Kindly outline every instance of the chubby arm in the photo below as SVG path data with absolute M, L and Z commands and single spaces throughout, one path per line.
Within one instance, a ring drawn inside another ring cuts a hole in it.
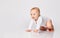
M 33 20 L 32 19 L 27 30 L 25 31 L 30 32 L 32 31 L 32 28 L 31 28 L 33 24 Z
M 40 28 L 42 21 L 42 17 L 40 17 L 37 22 L 36 26 L 37 26 L 35 30 L 34 28 L 34 32 L 38 32 L 40 29 Z

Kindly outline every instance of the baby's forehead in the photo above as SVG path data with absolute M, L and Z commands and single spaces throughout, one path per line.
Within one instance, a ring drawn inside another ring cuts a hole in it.
M 38 9 L 33 9 L 30 11 L 38 11 Z
M 34 14 L 39 13 L 38 11 L 31 11 L 30 14 Z
M 33 7 L 35 8 L 32 8 L 30 12 L 32 13 L 37 12 L 35 13 L 40 13 L 40 9 L 37 7 Z
M 31 10 L 31 12 L 40 12 L 36 9 L 32 9 L 34 10 Z

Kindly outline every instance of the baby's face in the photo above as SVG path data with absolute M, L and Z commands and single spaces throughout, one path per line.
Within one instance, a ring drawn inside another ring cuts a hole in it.
M 36 18 L 37 20 L 40 14 L 38 10 L 37 9 L 33 9 L 32 11 L 31 9 L 31 15 L 32 19 L 36 20 Z

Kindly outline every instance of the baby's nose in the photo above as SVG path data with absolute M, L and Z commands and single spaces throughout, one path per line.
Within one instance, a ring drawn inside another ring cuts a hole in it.
M 32 18 L 34 18 L 33 16 Z

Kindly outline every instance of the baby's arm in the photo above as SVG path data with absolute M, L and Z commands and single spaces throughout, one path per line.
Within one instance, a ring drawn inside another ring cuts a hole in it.
M 40 28 L 42 21 L 42 17 L 40 17 L 37 22 L 37 26 L 35 30 L 34 28 L 34 32 L 38 32 L 40 29 Z
M 31 20 L 30 24 L 27 30 L 25 31 L 30 32 L 32 31 L 32 27 L 31 29 L 33 22 L 33 20 Z
M 31 32 L 32 30 L 31 29 L 27 29 L 26 32 Z

